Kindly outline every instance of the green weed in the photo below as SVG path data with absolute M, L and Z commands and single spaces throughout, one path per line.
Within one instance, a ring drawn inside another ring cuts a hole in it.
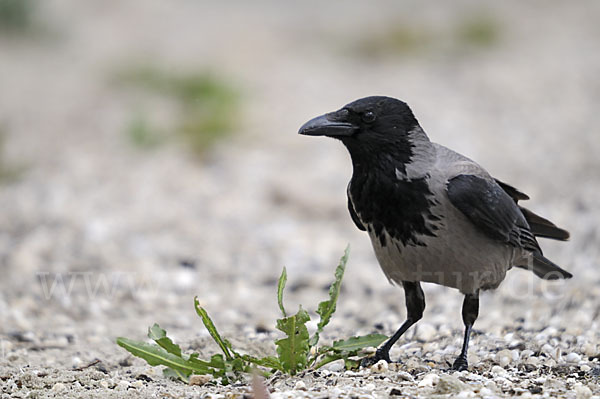
M 492 47 L 498 43 L 501 37 L 501 27 L 498 21 L 490 15 L 483 13 L 461 17 L 446 26 L 438 26 L 422 21 L 418 23 L 401 21 L 395 21 L 383 29 L 362 37 L 355 44 L 353 49 L 356 55 L 365 58 L 377 58 L 395 56 L 409 56 L 439 54 L 463 54 L 465 50 L 475 50 L 482 51 Z
M 196 154 L 201 155 L 216 142 L 228 136 L 236 129 L 239 118 L 239 93 L 225 81 L 208 72 L 191 74 L 180 74 L 147 67 L 126 69 L 117 74 L 117 82 L 122 85 L 145 91 L 149 94 L 165 98 L 175 103 L 177 112 L 177 121 L 168 129 L 175 132 L 189 147 Z M 155 129 L 146 121 L 144 126 L 137 125 L 129 126 L 127 131 L 134 144 L 147 149 L 146 144 L 150 141 L 156 144 L 156 140 L 147 140 L 152 136 L 151 131 Z
M 0 0 L 0 32 L 16 34 L 26 32 L 30 30 L 34 24 L 33 18 L 37 4 L 37 0 Z
M 277 370 L 292 375 L 309 368 L 317 369 L 333 361 L 343 359 L 347 368 L 355 368 L 359 366 L 359 357 L 366 347 L 376 347 L 388 338 L 380 334 L 373 334 L 335 341 L 330 346 L 326 345 L 318 346 L 319 336 L 334 314 L 349 253 L 348 247 L 336 268 L 334 281 L 330 287 L 328 299 L 319 304 L 316 312 L 320 317 L 317 329 L 311 337 L 306 325 L 310 320 L 310 314 L 300 306 L 296 314 L 289 316 L 284 307 L 283 296 L 287 279 L 287 274 L 284 268 L 278 282 L 277 291 L 277 301 L 283 317 L 277 320 L 276 328 L 283 333 L 284 337 L 275 341 L 277 356 L 255 357 L 240 353 L 234 349 L 230 342 L 221 336 L 205 309 L 200 306 L 197 297 L 194 302 L 195 309 L 209 333 L 220 349 L 222 353 L 213 355 L 207 360 L 200 360 L 198 353 L 187 355 L 166 335 L 166 331 L 156 324 L 149 328 L 148 337 L 155 343 L 151 344 L 119 337 L 116 343 L 132 354 L 145 360 L 152 366 L 165 366 L 164 375 L 177 378 L 186 383 L 192 374 L 210 374 L 224 384 L 238 380 L 246 374 L 258 371 L 265 376 Z
M 4 152 L 5 134 L 1 126 L 0 127 L 0 183 L 9 183 L 14 181 L 18 179 L 25 170 L 27 168 L 23 165 L 14 165 L 7 163 L 3 156 Z
M 463 21 L 457 28 L 456 35 L 459 41 L 467 45 L 481 47 L 488 47 L 496 44 L 500 36 L 500 29 L 496 20 L 486 15 L 479 15 L 481 16 L 472 17 Z

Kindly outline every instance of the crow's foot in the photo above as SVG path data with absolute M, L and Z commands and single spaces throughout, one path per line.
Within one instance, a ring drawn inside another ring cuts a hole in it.
M 361 359 L 360 366 L 363 367 L 369 367 L 375 364 L 381 360 L 384 360 L 388 363 L 392 363 L 392 362 L 389 356 L 389 351 L 385 350 L 377 349 L 375 355 L 367 357 Z
M 460 371 L 467 370 L 468 368 L 468 363 L 466 357 L 460 356 L 459 355 L 453 364 L 451 369 L 456 371 Z

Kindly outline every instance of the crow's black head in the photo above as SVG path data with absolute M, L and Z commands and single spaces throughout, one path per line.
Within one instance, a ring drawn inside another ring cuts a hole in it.
M 360 99 L 348 104 L 341 109 L 315 118 L 307 122 L 300 128 L 299 133 L 304 135 L 325 136 L 341 139 L 346 145 L 358 146 L 360 142 L 374 144 L 388 144 L 406 139 L 407 134 L 419 124 L 407 104 L 397 99 L 381 96 L 374 96 Z

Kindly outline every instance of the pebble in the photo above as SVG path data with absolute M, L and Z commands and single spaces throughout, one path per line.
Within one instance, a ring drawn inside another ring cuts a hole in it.
M 506 350 L 502 350 L 497 353 L 495 359 L 498 364 L 502 367 L 506 367 L 507 366 L 512 362 L 513 358 L 512 352 L 509 350 L 504 349 Z
M 66 388 L 65 384 L 61 383 L 62 382 L 58 382 L 54 384 L 51 389 L 54 392 L 61 392 L 65 390 Z
M 564 360 L 569 363 L 579 363 L 581 360 L 581 356 L 578 354 L 574 352 L 572 352 L 565 356 Z
M 414 377 L 409 373 L 404 371 L 399 371 L 396 375 L 398 379 L 400 379 L 406 381 L 414 381 Z
M 422 323 L 424 324 L 418 324 L 417 337 L 418 339 L 426 342 L 430 341 L 436 336 L 437 332 L 436 328 L 432 325 L 427 323 Z
M 526 359 L 525 363 L 531 365 L 538 365 L 540 363 L 540 359 L 537 357 L 536 357 L 533 356 Z
M 77 368 L 81 366 L 82 362 L 82 360 L 80 357 L 76 356 L 74 356 L 71 361 L 71 364 L 73 368 Z
M 364 390 L 371 391 L 375 390 L 376 387 L 375 384 L 371 383 L 367 383 L 369 384 L 365 384 L 363 387 Z
M 596 345 L 590 343 L 586 343 L 581 346 L 581 348 L 582 352 L 587 356 L 593 356 L 597 355 L 597 349 Z
M 387 372 L 389 368 L 388 365 L 387 361 L 386 361 L 382 359 L 382 360 L 379 361 L 370 368 L 372 372 L 377 373 L 383 373 Z
M 490 380 L 485 383 L 485 388 L 495 392 L 496 391 L 498 391 L 498 388 L 495 382 L 491 380 Z
M 580 383 L 579 383 L 574 386 L 575 395 L 576 394 L 576 399 L 588 399 L 592 396 L 592 392 L 590 388 Z
M 435 392 L 439 394 L 443 394 L 458 393 L 466 390 L 467 385 L 461 381 L 456 377 L 452 375 L 444 375 L 440 376 L 436 386 L 436 390 Z
M 419 387 L 431 387 L 438 382 L 440 377 L 435 373 L 427 373 L 418 384 Z
M 115 389 L 119 391 L 123 391 L 127 390 L 130 386 L 130 384 L 129 382 L 125 380 L 121 380 L 116 386 Z
M 300 380 L 298 381 L 297 381 L 294 387 L 295 390 L 300 390 L 305 391 L 307 390 L 306 383 L 304 381 Z
M 191 375 L 189 379 L 189 385 L 200 386 L 204 385 L 212 380 L 212 376 L 210 375 Z
M 503 368 L 499 366 L 496 365 L 492 367 L 491 372 L 494 376 L 502 377 L 506 378 L 508 376 L 508 372 Z
M 131 385 L 132 387 L 136 389 L 140 389 L 143 388 L 144 384 L 142 381 L 139 380 L 135 380 Z
M 337 360 L 339 361 L 332 362 L 324 366 L 325 369 L 332 372 L 339 372 L 343 370 L 344 370 L 344 365 L 343 360 Z

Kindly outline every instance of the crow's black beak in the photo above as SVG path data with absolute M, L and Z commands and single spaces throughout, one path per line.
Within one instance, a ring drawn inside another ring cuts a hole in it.
M 352 124 L 347 122 L 338 121 L 330 119 L 332 114 L 326 114 L 310 120 L 301 127 L 298 133 L 303 135 L 318 136 L 328 136 L 332 137 L 349 136 L 353 135 L 358 128 Z

